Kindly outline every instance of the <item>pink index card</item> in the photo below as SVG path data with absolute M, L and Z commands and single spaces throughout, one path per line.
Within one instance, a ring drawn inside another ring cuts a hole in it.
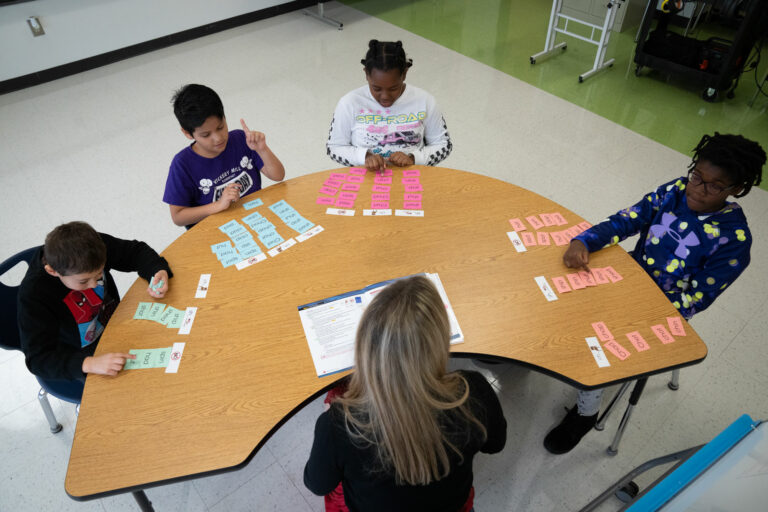
M 390 199 L 390 195 L 387 191 L 387 193 L 374 193 L 370 196 L 373 201 L 389 201 Z
M 348 176 L 347 181 L 351 183 L 362 183 L 364 180 L 364 176 L 358 175 L 352 175 Z
M 577 273 L 571 273 L 565 275 L 570 284 L 573 289 L 581 289 L 586 288 L 586 285 Z
M 373 185 L 372 190 L 374 192 L 389 192 L 391 187 L 387 185 L 382 185 L 377 184 Z
M 554 242 L 557 246 L 561 246 L 568 245 L 569 243 L 569 239 L 561 232 L 551 232 L 550 234 Z
M 667 320 L 669 327 L 670 332 L 675 336 L 686 336 L 686 335 L 682 320 L 680 317 L 668 317 Z
M 333 196 L 334 195 L 339 191 L 335 188 L 330 187 L 326 186 L 322 186 L 319 191 L 320 191 L 320 193 Z
M 578 272 L 579 277 L 581 278 L 586 285 L 592 287 L 597 286 L 597 283 L 593 276 L 588 272 L 582 270 Z
M 358 194 L 354 192 L 341 192 L 339 195 L 339 199 L 343 199 L 353 201 L 355 200 Z
M 422 194 L 417 194 L 405 193 L 404 196 L 404 201 L 422 201 Z
M 649 349 L 650 347 L 638 331 L 632 331 L 634 332 L 627 333 L 626 336 L 638 352 L 641 352 Z
M 331 179 L 327 179 L 323 184 L 325 186 L 334 188 L 338 188 L 342 185 L 341 181 Z
M 413 177 L 420 176 L 420 171 L 416 169 L 411 169 L 413 170 L 404 170 L 403 172 L 403 176 L 408 177 Z
M 407 210 L 420 210 L 422 209 L 422 205 L 421 201 L 407 201 L 403 203 L 403 208 Z
M 581 231 L 578 227 L 574 226 L 573 227 L 566 229 L 563 233 L 567 236 L 569 240 L 581 233 Z
M 381 173 L 382 176 L 392 176 L 394 175 L 394 171 L 391 169 L 384 169 Z
M 420 183 L 418 184 L 409 184 L 404 186 L 405 191 L 408 192 L 419 192 L 423 191 L 423 187 Z
M 543 213 L 539 215 L 545 227 L 546 225 L 547 227 L 557 225 L 556 221 L 553 218 L 552 214 Z
M 537 241 L 539 245 L 549 245 L 551 244 L 550 237 L 549 233 L 541 231 L 536 232 L 537 237 Z
M 626 359 L 631 355 L 630 352 L 623 348 L 619 343 L 612 339 L 604 344 L 604 348 L 605 348 L 622 361 Z
M 623 280 L 623 277 L 615 271 L 612 266 L 608 266 L 603 269 L 605 272 L 607 276 L 611 281 L 613 283 L 619 282 L 619 281 Z
M 591 324 L 599 339 L 604 342 L 615 339 L 614 337 L 607 327 L 604 322 L 595 322 Z
M 383 201 L 372 201 L 371 204 L 371 208 L 374 209 L 389 209 L 389 202 Z
M 350 169 L 350 174 L 357 175 L 365 175 L 366 173 L 366 169 L 364 168 L 354 167 Z
M 567 220 L 563 217 L 561 213 L 557 212 L 551 214 L 553 218 L 558 226 L 563 225 L 567 225 Z
M 545 226 L 544 225 L 538 217 L 537 215 L 530 215 L 532 216 L 527 216 L 526 219 L 532 227 L 536 230 L 540 229 Z
M 552 280 L 554 285 L 559 293 L 564 293 L 572 291 L 569 285 L 568 286 L 567 280 L 563 277 L 553 277 Z
M 336 200 L 335 205 L 342 208 L 352 208 L 354 205 L 354 201 L 340 198 Z
M 522 239 L 525 246 L 527 247 L 538 245 L 537 244 L 535 235 L 531 232 L 527 231 L 523 231 L 525 232 L 519 233 Z
M 329 179 L 343 181 L 347 178 L 347 174 L 343 173 L 332 173 L 329 175 Z
M 591 270 L 593 276 L 598 285 L 605 284 L 609 284 L 610 281 L 605 272 L 602 268 L 598 268 L 592 267 Z
M 577 225 L 581 230 L 582 231 L 584 231 L 588 229 L 593 226 L 588 222 L 584 221 L 585 222 L 582 222 Z
M 509 221 L 515 231 L 523 231 L 527 230 L 527 228 L 523 222 L 518 218 L 513 218 L 515 219 L 510 219 Z
M 318 204 L 327 205 L 331 205 L 334 203 L 334 199 L 331 197 L 321 196 L 316 199 L 316 203 Z
M 675 339 L 663 325 L 662 324 L 651 326 L 652 332 L 661 340 L 663 344 L 674 343 Z
M 348 191 L 354 191 L 356 192 L 360 190 L 360 185 L 356 183 L 345 183 L 341 186 L 341 190 Z
M 420 183 L 420 181 L 418 177 L 405 177 L 401 179 L 401 180 L 403 184 L 416 184 Z
M 385 184 L 389 185 L 392 184 L 392 177 L 390 176 L 380 176 L 378 175 L 374 177 L 374 183 L 379 184 Z

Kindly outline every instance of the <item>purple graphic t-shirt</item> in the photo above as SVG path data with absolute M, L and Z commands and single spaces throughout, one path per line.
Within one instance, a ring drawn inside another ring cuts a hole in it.
M 194 152 L 191 145 L 176 154 L 170 166 L 163 198 L 164 202 L 175 206 L 190 207 L 208 204 L 219 199 L 225 187 L 234 181 L 241 185 L 240 197 L 262 189 L 260 170 L 263 166 L 263 162 L 257 153 L 248 147 L 243 130 L 231 130 L 225 150 L 214 158 L 206 158 Z

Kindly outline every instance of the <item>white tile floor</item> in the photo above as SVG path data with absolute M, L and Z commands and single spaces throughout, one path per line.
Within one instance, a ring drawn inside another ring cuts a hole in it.
M 415 63 L 407 80 L 434 93 L 443 109 L 455 146 L 445 166 L 478 172 L 529 188 L 594 221 L 633 202 L 652 187 L 683 172 L 689 158 L 466 57 L 352 9 L 331 2 L 326 13 L 345 22 L 341 32 L 297 12 L 270 19 L 22 91 L 0 96 L 2 221 L 0 258 L 41 242 L 48 231 L 61 222 L 80 219 L 116 236 L 141 238 L 160 251 L 183 232 L 172 224 L 161 198 L 170 157 L 185 144 L 168 103 L 174 88 L 192 81 L 208 84 L 221 94 L 230 122 L 243 116 L 253 128 L 263 131 L 291 177 L 337 166 L 326 157 L 324 145 L 332 111 L 340 95 L 364 83 L 359 63 L 369 38 L 401 39 Z M 753 225 L 753 264 L 713 307 L 692 322 L 711 350 L 706 362 L 683 371 L 680 391 L 668 391 L 665 376 L 652 377 L 616 458 L 605 455 L 619 417 L 613 417 L 604 433 L 591 432 L 574 452 L 556 457 L 544 452 L 541 439 L 572 399 L 571 390 L 557 380 L 506 364 L 487 371 L 500 394 L 509 424 L 508 443 L 501 455 L 476 457 L 476 510 L 577 510 L 623 473 L 648 459 L 708 441 L 743 412 L 759 419 L 768 417 L 766 355 L 768 226 L 758 221 L 768 214 L 768 192 L 755 190 L 741 201 Z M 21 355 L 0 350 L 0 511 L 55 510 L 137 510 L 130 495 L 82 503 L 69 499 L 62 486 L 75 422 L 73 405 L 52 401 L 64 431 L 51 436 L 36 400 L 37 384 L 25 368 Z M 312 403 L 289 420 L 242 471 L 151 489 L 147 493 L 158 511 L 323 510 L 322 501 L 304 489 L 301 477 L 320 403 Z M 135 276 L 118 276 L 118 285 L 125 291 Z M 618 500 L 601 509 L 616 510 Z

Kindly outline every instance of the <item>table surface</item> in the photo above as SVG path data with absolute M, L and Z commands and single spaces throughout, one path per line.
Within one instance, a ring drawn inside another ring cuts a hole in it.
M 167 374 L 161 369 L 124 371 L 114 378 L 90 374 L 87 379 L 65 482 L 66 492 L 75 499 L 89 499 L 243 465 L 284 421 L 346 373 L 318 379 L 296 307 L 388 279 L 424 272 L 438 272 L 467 341 L 451 347 L 454 354 L 481 354 L 516 361 L 580 387 L 601 386 L 700 362 L 707 354 L 706 346 L 686 322 L 687 335 L 670 344 L 660 344 L 649 328 L 678 313 L 654 283 L 624 250 L 616 246 L 591 254 L 591 266 L 612 266 L 624 277 L 623 281 L 562 294 L 557 301 L 547 302 L 534 281 L 535 275 L 550 278 L 570 272 L 562 263 L 563 246 L 533 246 L 524 253 L 516 252 L 506 234 L 510 218 L 561 211 L 569 225 L 541 228 L 549 232 L 562 230 L 584 220 L 547 198 L 511 184 L 476 174 L 444 168 L 413 166 L 421 170 L 425 217 L 362 216 L 362 208 L 368 208 L 373 176 L 368 172 L 359 194 L 354 218 L 325 214 L 326 206 L 315 204 L 319 189 L 331 171 L 319 172 L 278 183 L 249 196 L 225 212 L 209 217 L 181 236 L 163 252 L 174 272 L 169 293 L 161 302 L 178 308 L 199 307 L 190 335 L 181 335 L 156 323 L 131 319 L 139 301 L 151 302 L 144 280 L 136 280 L 112 317 L 98 345 L 97 353 L 164 347 L 183 340 L 186 344 L 178 374 Z M 325 231 L 275 256 L 242 270 L 221 267 L 209 245 L 229 240 L 217 227 L 256 211 L 270 219 L 284 238 L 297 235 L 267 208 L 281 198 Z M 598 368 L 584 338 L 595 335 L 590 323 L 603 321 L 632 356 L 622 362 L 606 351 L 611 367 Z M 393 208 L 402 207 L 402 169 L 396 169 L 391 192 Z M 637 353 L 623 334 L 639 330 L 652 349 Z M 193 298 L 201 272 L 213 274 L 206 299 Z M 265 205 L 246 212 L 241 203 L 259 197 Z

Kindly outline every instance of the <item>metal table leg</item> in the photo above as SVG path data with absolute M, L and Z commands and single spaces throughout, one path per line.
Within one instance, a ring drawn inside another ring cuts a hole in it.
M 148 498 L 143 490 L 139 490 L 141 491 L 136 491 L 132 492 L 133 495 L 139 507 L 142 512 L 154 512 L 151 502 Z
M 333 19 L 329 18 L 324 15 L 324 6 L 322 1 L 318 1 L 317 8 L 317 12 L 307 9 L 303 10 L 303 14 L 311 16 L 331 25 L 336 26 L 339 30 L 343 30 L 343 23 Z
M 637 380 L 630 396 L 629 403 L 617 431 L 612 444 L 607 450 L 608 454 L 615 455 L 618 453 L 618 448 L 621 438 L 635 406 L 636 406 L 647 382 L 647 377 L 644 377 Z

